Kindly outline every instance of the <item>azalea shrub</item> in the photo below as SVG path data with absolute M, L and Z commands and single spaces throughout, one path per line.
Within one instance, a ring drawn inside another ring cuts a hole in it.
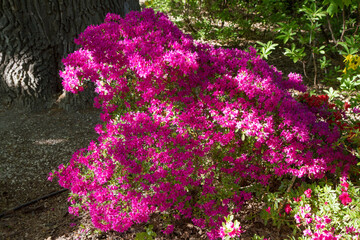
M 292 73 L 285 77 L 273 66 L 269 66 L 251 47 L 247 50 L 216 48 L 210 45 L 198 42 L 180 31 L 164 14 L 146 8 L 143 12 L 131 12 L 125 18 L 109 13 L 103 24 L 89 27 L 74 41 L 82 47 L 64 59 L 65 70 L 60 73 L 65 90 L 76 93 L 84 89 L 90 81 L 94 83 L 97 96 L 94 101 L 95 106 L 102 109 L 101 118 L 104 123 L 94 127 L 100 137 L 86 148 L 76 151 L 68 164 L 59 166 L 58 170 L 51 173 L 50 178 L 57 177 L 60 185 L 71 190 L 69 212 L 76 215 L 83 211 L 89 214 L 95 227 L 103 231 L 125 232 L 134 224 L 147 222 L 153 213 L 162 214 L 164 221 L 163 234 L 170 234 L 174 231 L 176 219 L 186 220 L 207 231 L 210 239 L 221 237 L 221 225 L 225 216 L 238 213 L 254 195 L 246 188 L 254 183 L 266 186 L 275 177 L 279 179 L 291 176 L 303 178 L 321 179 L 327 174 L 346 176 L 356 162 L 356 158 L 337 144 L 342 130 L 336 125 L 332 125 L 312 111 L 309 106 L 294 98 L 289 90 L 307 91 L 300 74 Z

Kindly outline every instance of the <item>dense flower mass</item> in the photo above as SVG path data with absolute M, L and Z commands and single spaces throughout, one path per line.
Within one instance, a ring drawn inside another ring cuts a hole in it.
M 300 177 L 322 178 L 326 172 L 346 172 L 354 162 L 353 156 L 347 154 L 335 144 L 340 136 L 340 129 L 323 121 L 306 105 L 294 99 L 288 91 L 290 88 L 305 91 L 299 74 L 291 74 L 286 78 L 274 67 L 269 65 L 257 55 L 252 47 L 248 51 L 218 48 L 194 41 L 190 36 L 183 34 L 163 13 L 155 13 L 150 9 L 129 13 L 124 19 L 109 13 L 102 25 L 88 27 L 75 42 L 83 47 L 64 59 L 65 70 L 60 73 L 65 90 L 76 93 L 82 90 L 89 81 L 95 83 L 96 93 L 95 106 L 103 110 L 101 117 L 105 124 L 95 127 L 100 136 L 97 142 L 92 142 L 88 148 L 77 151 L 67 166 L 61 166 L 55 173 L 61 185 L 71 190 L 72 213 L 76 214 L 81 210 L 88 211 L 95 226 L 103 230 L 127 231 L 133 224 L 148 221 L 151 214 L 157 212 L 168 214 L 169 226 L 165 231 L 169 235 L 173 230 L 172 219 L 188 218 L 198 227 L 212 229 L 208 235 L 211 239 L 219 237 L 219 228 L 224 216 L 240 211 L 242 205 L 251 198 L 251 194 L 241 190 L 242 185 L 254 181 L 266 185 L 272 176 L 294 175 Z
M 341 187 L 342 185 L 341 192 L 342 192 L 340 196 L 339 197 L 340 200 L 343 205 L 345 206 L 352 202 L 352 200 L 349 194 L 348 193 L 349 184 L 346 179 L 347 178 L 342 178 L 341 181 L 342 179 Z

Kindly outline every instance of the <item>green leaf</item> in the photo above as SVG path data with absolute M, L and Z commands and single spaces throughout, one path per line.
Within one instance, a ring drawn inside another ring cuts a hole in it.
M 240 227 L 240 223 L 236 220 L 234 223 L 234 228 L 238 229 Z
M 335 14 L 338 12 L 338 5 L 335 3 L 333 2 L 332 1 L 326 11 L 332 18 L 334 15 Z
M 343 2 L 345 6 L 349 6 L 352 2 L 352 0 L 343 0 Z

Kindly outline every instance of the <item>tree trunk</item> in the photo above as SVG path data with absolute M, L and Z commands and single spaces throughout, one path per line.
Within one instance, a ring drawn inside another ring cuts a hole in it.
M 74 38 L 88 26 L 101 23 L 108 12 L 119 14 L 123 16 L 131 10 L 140 10 L 139 0 L 0 0 L 0 101 L 4 104 L 29 108 L 34 110 L 48 108 L 54 104 L 54 100 L 62 93 L 61 81 L 59 77 L 59 71 L 62 65 L 61 60 L 69 53 L 75 50 Z M 87 92 L 64 103 L 68 105 L 90 101 Z

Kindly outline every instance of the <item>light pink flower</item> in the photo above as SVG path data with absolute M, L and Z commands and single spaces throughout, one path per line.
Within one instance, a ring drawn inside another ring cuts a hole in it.
M 303 232 L 304 236 L 312 236 L 312 231 L 309 229 L 305 229 Z

